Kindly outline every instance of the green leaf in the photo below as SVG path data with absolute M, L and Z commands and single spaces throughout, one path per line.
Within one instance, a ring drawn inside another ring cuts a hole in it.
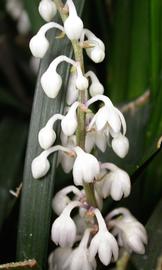
M 31 24 L 31 28 L 33 32 L 37 32 L 40 27 L 43 23 L 43 21 L 38 11 L 38 8 L 40 0 L 33 0 L 35 1 L 27 0 L 23 0 L 24 4 L 24 6 L 27 12 L 30 19 Z
M 108 79 L 108 83 L 110 86 L 110 96 L 115 103 L 124 101 L 125 97 L 125 94 L 127 90 L 128 78 L 129 65 L 130 47 L 131 22 L 131 14 L 132 12 L 131 1 L 127 0 L 118 0 L 114 2 L 114 11 L 113 9 L 114 15 L 113 20 L 114 24 L 112 26 L 112 39 L 110 39 L 110 53 L 109 60 L 110 62 L 108 73 L 110 73 Z
M 0 227 L 1 227 L 5 219 L 10 212 L 12 208 L 15 201 L 15 198 L 10 194 L 9 190 L 15 190 L 22 180 L 22 172 L 23 158 L 25 147 L 27 131 L 27 123 L 11 118 L 6 117 L 1 121 L 0 128 L 0 147 L 1 151 L 0 160 Z
M 133 1 L 132 5 L 133 9 L 132 16 L 131 41 L 131 47 L 130 51 L 131 57 L 130 55 L 129 74 L 127 96 L 128 99 L 132 99 L 139 96 L 144 93 L 148 86 L 149 80 L 148 81 L 149 75 L 149 1 L 147 0 L 139 1 L 141 0 L 135 0 L 137 1 Z
M 148 233 L 148 238 L 149 240 L 148 245 L 146 249 L 146 254 L 142 255 L 144 256 L 138 255 L 134 255 L 132 259 L 132 260 L 134 264 L 137 268 L 137 270 L 143 269 L 144 270 L 152 269 L 156 269 L 159 257 L 162 255 L 162 221 L 161 217 L 162 209 L 162 200 L 161 200 L 155 210 L 153 214 L 148 222 L 146 226 L 146 229 Z
M 19 228 L 18 232 L 17 255 L 17 260 L 23 260 L 32 258 L 36 259 L 40 267 L 45 269 L 45 266 L 47 262 L 47 253 L 49 241 L 51 214 L 51 202 L 54 190 L 55 174 L 55 170 L 57 162 L 57 154 L 53 155 L 50 160 L 51 168 L 47 176 L 40 180 L 34 180 L 31 174 L 31 165 L 32 161 L 41 151 L 38 142 L 37 136 L 39 131 L 45 124 L 49 118 L 51 116 L 56 113 L 63 113 L 66 90 L 70 67 L 65 64 L 61 64 L 58 69 L 59 74 L 62 76 L 63 82 L 62 88 L 56 99 L 49 99 L 44 93 L 40 85 L 40 78 L 42 74 L 47 68 L 52 59 L 60 55 L 64 54 L 70 57 L 72 56 L 72 50 L 70 42 L 65 38 L 60 40 L 55 38 L 56 32 L 52 30 L 49 35 L 51 47 L 42 61 L 37 83 L 30 128 L 24 175 L 23 187 L 21 203 Z M 83 8 L 84 1 L 75 0 L 75 5 L 80 15 Z M 58 17 L 54 19 L 58 22 Z

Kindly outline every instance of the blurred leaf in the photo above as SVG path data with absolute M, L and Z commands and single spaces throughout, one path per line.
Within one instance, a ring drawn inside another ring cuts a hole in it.
M 149 75 L 149 0 L 135 0 L 137 1 L 133 1 L 132 5 L 133 9 L 132 13 L 132 17 L 131 40 L 130 58 L 129 69 L 129 75 L 127 93 L 127 98 L 130 99 L 137 97 L 144 93 L 144 92 L 148 87 L 149 79 L 148 81 Z
M 160 73 L 161 53 L 160 38 L 162 29 L 161 26 L 161 18 L 160 18 L 162 7 L 161 1 L 157 0 L 153 0 L 155 1 L 150 1 L 150 45 L 151 51 L 150 49 L 151 55 L 150 67 L 151 77 L 151 90 L 154 96 L 158 95 L 160 83 Z
M 8 191 L 12 189 L 15 190 L 22 180 L 22 172 L 23 158 L 25 147 L 26 138 L 27 132 L 27 124 L 22 121 L 11 118 L 4 118 L 0 124 L 0 147 L 1 151 L 0 160 L 0 227 L 1 227 L 5 219 L 9 213 L 13 205 L 15 199 Z
M 155 210 L 153 214 L 147 224 L 146 227 L 148 233 L 148 237 L 149 241 L 148 245 L 146 249 L 146 254 L 142 255 L 144 256 L 138 255 L 134 255 L 132 259 L 133 262 L 137 268 L 137 270 L 141 270 L 139 269 L 145 270 L 152 269 L 156 269 L 157 263 L 158 263 L 158 259 L 162 254 L 162 220 L 161 216 L 162 210 L 162 200 L 161 200 Z
M 109 80 L 108 84 L 110 85 L 110 89 L 109 94 L 113 101 L 114 102 L 122 102 L 125 98 L 125 94 L 127 90 L 129 65 L 130 44 L 131 24 L 131 20 L 132 6 L 131 1 L 127 0 L 118 0 L 113 3 L 114 7 L 112 33 L 112 43 L 110 39 L 110 57 L 109 55 L 110 67 L 108 61 L 108 68 L 109 68 L 108 72 L 110 73 L 108 78 Z
M 18 101 L 7 89 L 0 89 L 0 102 L 1 108 L 4 107 L 8 106 L 13 108 L 22 112 L 27 112 L 26 106 Z
M 55 174 L 55 169 L 57 162 L 57 154 L 51 156 L 51 168 L 49 173 L 42 180 L 34 180 L 31 173 L 31 165 L 33 158 L 37 156 L 41 151 L 37 137 L 39 131 L 45 124 L 51 115 L 63 112 L 66 89 L 69 73 L 69 66 L 65 64 L 60 65 L 58 69 L 59 74 L 63 77 L 63 84 L 59 94 L 54 100 L 47 97 L 42 90 L 40 83 L 40 78 L 49 65 L 50 62 L 56 57 L 63 54 L 72 57 L 72 50 L 70 42 L 67 38 L 61 39 L 55 39 L 56 31 L 51 30 L 49 34 L 50 42 L 51 46 L 42 62 L 37 84 L 30 128 L 24 175 L 23 187 L 21 203 L 20 217 L 17 248 L 17 260 L 22 260 L 35 258 L 41 268 L 45 266 L 47 262 L 47 253 L 49 241 L 49 237 L 51 217 L 51 202 L 54 190 Z M 75 4 L 80 15 L 83 8 L 84 1 L 75 0 Z M 58 22 L 58 17 L 54 19 Z
M 23 0 L 24 4 L 24 6 L 29 16 L 31 24 L 31 27 L 33 32 L 37 32 L 40 27 L 43 23 L 43 20 L 40 15 L 38 11 L 38 8 L 40 0 L 33 0 L 35 1 L 27 0 Z

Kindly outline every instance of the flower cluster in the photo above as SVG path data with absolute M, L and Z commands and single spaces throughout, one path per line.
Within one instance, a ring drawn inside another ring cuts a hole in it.
M 74 185 L 68 186 L 59 191 L 55 196 L 52 203 L 53 210 L 58 216 L 52 225 L 51 236 L 53 242 L 59 246 L 49 257 L 49 266 L 50 270 L 72 270 L 77 269 L 81 270 L 85 269 L 90 270 L 96 269 L 96 254 L 104 265 L 108 265 L 118 259 L 120 245 L 131 252 L 134 251 L 141 254 L 145 253 L 145 244 L 147 244 L 147 235 L 144 227 L 132 215 L 126 208 L 118 208 L 107 214 L 105 220 L 101 213 L 103 205 L 103 200 L 111 196 L 113 200 L 117 201 L 130 195 L 131 187 L 130 176 L 122 169 L 111 163 L 101 163 L 91 152 L 97 148 L 102 152 L 106 151 L 107 146 L 111 146 L 113 150 L 120 158 L 124 158 L 127 154 L 129 149 L 129 142 L 126 136 L 126 123 L 123 114 L 115 107 L 110 99 L 104 95 L 104 88 L 94 72 L 90 71 L 84 73 L 81 61 L 69 58 L 63 54 L 53 60 L 41 78 L 41 83 L 43 91 L 50 98 L 54 100 L 61 90 L 62 80 L 61 76 L 57 71 L 57 66 L 63 62 L 70 64 L 73 67 L 70 75 L 66 99 L 67 106 L 63 115 L 58 113 L 50 117 L 45 126 L 39 131 L 38 138 L 39 145 L 43 150 L 40 155 L 35 158 L 32 163 L 32 174 L 35 179 L 43 178 L 50 169 L 50 163 L 47 157 L 54 152 L 59 151 L 59 161 L 66 174 L 72 171 Z M 57 28 L 73 42 L 75 40 L 79 50 L 85 49 L 88 56 L 93 62 L 98 63 L 104 60 L 105 54 L 105 48 L 104 43 L 89 30 L 84 28 L 83 22 L 78 15 L 74 4 L 72 0 L 67 0 L 65 7 L 63 6 L 65 19 L 62 25 L 50 21 L 56 13 L 58 8 L 52 0 L 41 0 L 39 6 L 39 11 L 41 15 L 47 22 L 30 41 L 30 48 L 32 53 L 35 57 L 42 58 L 46 53 L 49 47 L 49 43 L 45 35 L 48 30 L 52 28 Z M 56 121 L 60 121 L 61 131 L 61 145 L 55 145 L 56 138 L 55 125 Z M 100 102 L 101 106 L 97 112 L 92 112 L 90 106 L 96 102 Z M 80 115 L 84 119 L 82 129 L 85 128 L 82 133 L 79 124 Z M 78 138 L 78 134 L 82 135 L 83 147 Z M 74 211 L 74 215 L 71 211 L 75 208 L 79 209 Z M 84 96 L 83 100 L 79 97 Z

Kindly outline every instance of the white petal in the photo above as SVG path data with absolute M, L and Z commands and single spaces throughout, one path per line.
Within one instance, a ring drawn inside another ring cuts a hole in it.
M 120 158 L 124 158 L 127 154 L 129 150 L 129 143 L 128 139 L 124 136 L 123 135 L 119 135 L 119 137 L 115 137 L 112 141 L 112 146 L 113 150 Z
M 75 163 L 74 161 L 73 172 L 73 176 L 75 185 L 78 185 L 76 186 L 81 185 L 81 186 L 83 185 L 83 181 L 82 170 L 80 166 L 81 166 L 82 162 L 83 161 L 79 158 L 76 158 Z
M 103 131 L 99 132 L 96 132 L 95 141 L 97 147 L 103 152 L 105 152 L 107 144 L 107 139 Z
M 50 0 L 41 0 L 39 4 L 39 5 L 38 9 L 41 16 L 45 21 L 49 22 L 55 15 L 57 11 L 56 6 L 54 2 Z
M 33 55 L 34 56 L 39 58 L 43 58 L 49 47 L 49 43 L 47 39 L 46 39 L 44 35 L 40 34 L 38 34 L 33 37 L 32 38 L 30 41 L 29 46 L 31 51 Z
M 62 79 L 60 75 L 56 72 L 50 69 L 49 71 L 49 69 L 42 75 L 41 80 L 41 84 L 44 91 L 49 98 L 55 98 L 58 94 L 61 88 L 62 83 Z

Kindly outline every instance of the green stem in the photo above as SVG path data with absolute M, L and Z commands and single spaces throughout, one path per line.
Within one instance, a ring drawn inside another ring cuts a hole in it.
M 85 121 L 85 112 L 82 111 L 81 108 L 78 108 L 77 114 L 78 122 L 78 126 L 76 134 L 77 138 L 77 145 L 81 147 L 83 149 L 85 149 L 85 139 L 86 133 L 85 126 L 86 128 Z M 86 195 L 88 204 L 92 206 L 97 207 L 97 204 L 94 192 L 94 188 L 93 184 L 90 184 L 84 183 L 84 188 Z M 83 72 L 84 74 L 84 64 L 82 48 L 80 46 L 78 41 L 73 39 L 72 44 L 74 51 L 75 60 L 80 63 Z M 61 0 L 54 0 L 54 1 L 59 12 L 63 22 L 66 20 L 67 16 L 64 11 L 63 8 L 63 4 Z M 79 99 L 78 97 L 79 102 L 84 104 L 87 99 L 87 92 L 85 91 L 79 91 Z

